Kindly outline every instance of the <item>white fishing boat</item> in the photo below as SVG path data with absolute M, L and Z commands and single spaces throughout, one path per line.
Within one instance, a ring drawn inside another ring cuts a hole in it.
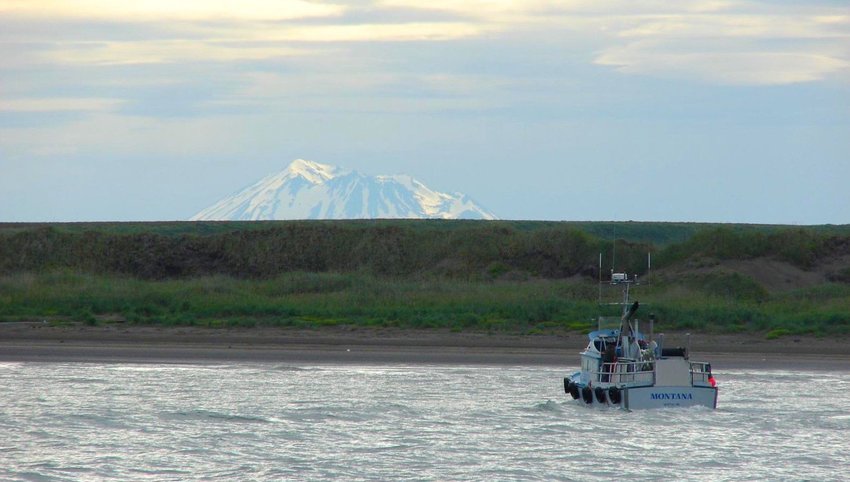
M 589 343 L 581 354 L 581 370 L 564 378 L 564 390 L 576 400 L 581 400 L 588 405 L 617 407 L 628 410 L 656 408 L 702 406 L 714 409 L 717 404 L 718 390 L 708 362 L 689 360 L 689 347 L 664 348 L 662 334 L 655 341 L 652 337 L 653 317 L 649 318 L 649 336 L 643 335 L 635 315 L 640 303 L 629 304 L 629 286 L 633 281 L 624 275 L 615 273 L 612 277 L 612 284 L 623 284 L 623 315 L 618 319 L 599 317 L 597 329 L 589 333 Z

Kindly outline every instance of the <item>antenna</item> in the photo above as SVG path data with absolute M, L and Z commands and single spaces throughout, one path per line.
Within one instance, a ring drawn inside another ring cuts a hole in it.
M 611 263 L 612 272 L 616 269 L 616 265 L 615 261 L 616 257 L 616 242 L 617 240 L 615 235 L 612 242 L 612 265 Z
M 598 287 L 598 303 L 601 304 L 602 300 L 602 254 L 600 251 L 599 256 L 599 261 L 598 276 L 599 280 Z
M 647 270 L 648 268 L 647 275 L 647 284 L 651 286 L 651 252 L 648 252 L 647 263 Z

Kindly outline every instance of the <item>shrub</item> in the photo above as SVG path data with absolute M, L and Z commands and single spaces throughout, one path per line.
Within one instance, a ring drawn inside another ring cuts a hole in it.
M 791 334 L 791 330 L 784 328 L 779 328 L 769 331 L 766 335 L 766 340 L 772 340 L 777 339 L 781 337 L 786 336 Z

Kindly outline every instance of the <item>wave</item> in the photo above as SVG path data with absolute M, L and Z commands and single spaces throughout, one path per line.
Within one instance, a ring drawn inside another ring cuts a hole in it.
M 195 420 L 206 421 L 213 420 L 243 423 L 270 423 L 273 421 L 262 416 L 251 415 L 244 415 L 199 409 L 190 411 L 165 412 L 159 415 L 162 418 L 172 420 Z
M 323 371 L 320 367 L 302 367 L 290 365 L 277 365 L 270 368 L 270 370 L 282 372 L 314 372 Z
M 532 408 L 533 411 L 548 412 L 555 412 L 555 413 L 563 411 L 563 404 L 549 400 L 545 400 L 547 401 L 535 404 Z

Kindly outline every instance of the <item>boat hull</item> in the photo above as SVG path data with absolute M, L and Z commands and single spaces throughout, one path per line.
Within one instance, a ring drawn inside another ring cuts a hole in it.
M 622 390 L 621 407 L 628 410 L 660 408 L 683 407 L 702 406 L 715 409 L 717 401 L 717 389 L 712 387 L 652 386 L 648 387 L 635 387 Z
M 618 407 L 628 410 L 634 410 L 701 406 L 716 409 L 718 393 L 717 387 L 703 386 L 650 386 L 609 388 L 610 386 L 597 386 L 585 391 L 585 386 L 579 382 L 579 374 L 577 373 L 565 379 L 565 388 L 572 384 L 576 389 L 576 395 L 572 396 L 582 403 L 591 406 L 599 406 Z M 617 393 L 612 394 L 611 390 Z

